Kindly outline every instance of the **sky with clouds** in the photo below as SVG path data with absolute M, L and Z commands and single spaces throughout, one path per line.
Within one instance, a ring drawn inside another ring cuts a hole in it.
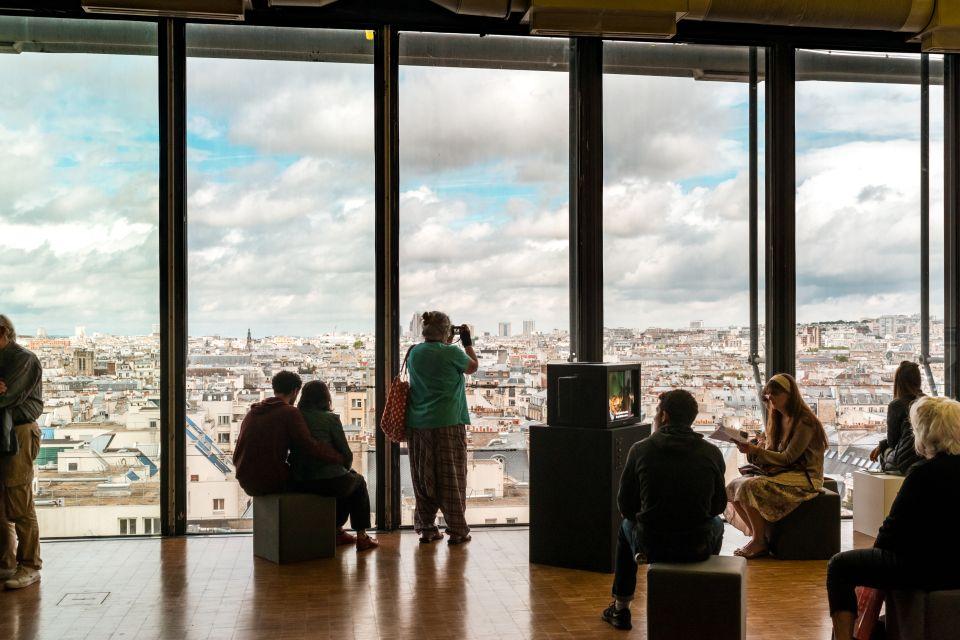
M 188 64 L 189 325 L 191 334 L 314 335 L 327 332 L 372 330 L 374 318 L 374 208 L 373 71 L 372 65 L 190 58 Z M 101 332 L 143 334 L 158 320 L 156 59 L 150 57 L 27 53 L 0 57 L 0 74 L 7 93 L 0 119 L 0 307 L 28 334 L 43 326 L 50 334 L 70 334 L 77 325 Z M 401 321 L 405 326 L 414 312 L 436 307 L 490 332 L 502 321 L 535 320 L 540 331 L 568 327 L 568 77 L 562 72 L 403 67 L 400 74 L 401 208 Z M 694 319 L 716 326 L 747 323 L 747 86 L 676 78 L 606 75 L 604 86 L 605 313 L 607 326 L 685 326 Z M 798 319 L 806 321 L 919 311 L 919 87 L 805 81 L 797 86 Z M 941 314 L 942 231 L 941 89 L 932 88 L 931 198 L 934 314 Z

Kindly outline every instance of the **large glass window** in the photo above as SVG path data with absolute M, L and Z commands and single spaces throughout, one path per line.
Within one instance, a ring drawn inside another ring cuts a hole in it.
M 253 404 L 272 395 L 270 380 L 280 369 L 298 372 L 304 381 L 323 380 L 328 384 L 354 458 L 353 468 L 368 477 L 373 492 L 375 415 L 374 396 L 374 146 L 373 43 L 366 32 L 199 25 L 188 25 L 188 113 L 189 361 L 187 375 L 187 520 L 191 532 L 248 530 L 252 527 L 251 501 L 235 480 L 232 455 L 241 422 Z
M 39 421 L 43 438 L 36 462 L 34 492 L 42 537 L 149 534 L 159 513 L 158 134 L 156 28 L 152 23 L 0 17 L 0 72 L 5 95 L 0 114 L 0 312 L 9 316 L 17 328 L 20 343 L 37 354 L 43 366 L 44 409 Z M 147 532 L 137 522 L 151 522 Z
M 693 392 L 701 408 L 696 427 L 709 433 L 717 423 L 751 430 L 762 428 L 756 383 L 750 364 L 749 231 L 749 49 L 666 44 L 607 42 L 604 46 L 604 285 L 605 360 L 612 361 L 640 361 L 642 369 L 642 406 L 647 418 L 652 420 L 660 392 L 681 387 Z M 725 447 L 729 470 L 736 473 L 735 448 Z M 762 110 L 758 106 L 759 133 L 762 141 Z M 758 104 L 763 104 L 763 92 L 758 89 Z
M 797 54 L 796 119 L 797 177 L 797 377 L 808 402 L 825 425 L 831 446 L 827 456 L 826 473 L 844 482 L 847 508 L 852 506 L 850 479 L 853 471 L 878 466 L 869 460 L 869 453 L 885 435 L 887 405 L 893 398 L 893 375 L 902 360 L 916 361 L 920 353 L 920 302 L 921 280 L 920 243 L 920 135 L 921 127 L 920 56 L 850 53 L 800 50 Z M 939 349 L 942 354 L 942 294 L 932 290 L 931 313 L 940 314 L 930 334 L 940 334 Z M 931 199 L 931 236 L 943 232 L 934 205 L 943 203 L 941 196 Z M 931 167 L 943 156 L 932 150 Z M 942 261 L 942 242 L 939 254 L 931 259 Z
M 568 104 L 567 44 L 566 40 L 433 34 L 402 34 L 400 42 L 400 169 L 401 175 L 400 310 L 403 331 L 402 352 L 420 339 L 419 315 L 428 310 L 446 311 L 454 323 L 473 325 L 481 369 L 467 380 L 467 400 L 472 420 L 468 428 L 467 520 L 471 524 L 511 524 L 528 522 L 529 470 L 529 423 L 545 420 L 545 363 L 569 356 L 568 315 Z M 414 497 L 406 454 L 401 459 L 402 524 L 413 524 Z

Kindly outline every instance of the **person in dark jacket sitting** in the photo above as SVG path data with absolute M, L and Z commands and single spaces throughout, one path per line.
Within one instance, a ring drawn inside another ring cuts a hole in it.
M 273 397 L 253 405 L 241 425 L 233 457 L 236 470 L 236 478 L 243 490 L 250 496 L 258 496 L 290 490 L 288 457 L 291 449 L 295 449 L 312 458 L 332 463 L 344 464 L 344 457 L 328 444 L 315 441 L 311 436 L 304 418 L 298 409 L 293 406 L 302 385 L 300 377 L 295 373 L 288 371 L 281 371 L 272 378 Z
M 960 526 L 960 440 L 960 402 L 944 397 L 921 397 L 910 408 L 910 418 L 915 434 L 915 448 L 924 460 L 917 464 L 906 477 L 872 548 L 842 552 L 834 556 L 829 563 L 826 583 L 835 636 L 838 640 L 852 639 L 857 610 L 856 586 L 863 586 L 886 590 L 895 589 L 932 591 L 960 589 L 960 553 L 955 543 Z
M 602 614 L 602 619 L 618 629 L 628 630 L 632 627 L 629 606 L 635 591 L 638 564 L 650 562 L 698 562 L 720 553 L 724 526 L 719 517 L 727 503 L 724 477 L 725 465 L 721 452 L 691 428 L 700 408 L 690 392 L 678 389 L 662 394 L 654 421 L 655 432 L 648 438 L 633 445 L 628 455 L 620 485 L 618 505 L 623 521 L 619 534 L 613 592 L 614 601 Z
M 337 544 L 356 544 L 357 551 L 364 551 L 379 546 L 375 539 L 367 535 L 366 530 L 371 527 L 369 494 L 364 477 L 351 469 L 353 454 L 346 439 L 339 416 L 331 411 L 332 399 L 328 386 L 323 381 L 312 381 L 303 386 L 298 406 L 315 441 L 332 446 L 344 459 L 343 464 L 315 460 L 295 449 L 291 452 L 290 461 L 294 482 L 298 489 L 306 492 L 335 498 L 337 502 Z M 348 517 L 357 535 L 353 536 L 342 529 Z
M 896 371 L 894 381 L 894 400 L 889 403 L 887 411 L 887 423 L 886 436 L 870 454 L 870 460 L 875 461 L 880 460 L 883 472 L 901 475 L 906 475 L 915 464 L 921 461 L 914 448 L 914 436 L 909 417 L 909 410 L 912 403 L 923 396 L 921 374 L 918 364 L 908 361 L 902 361 Z

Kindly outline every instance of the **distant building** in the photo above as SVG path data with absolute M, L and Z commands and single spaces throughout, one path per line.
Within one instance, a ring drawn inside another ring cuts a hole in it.
M 819 325 L 806 325 L 798 329 L 797 341 L 799 349 L 819 349 L 822 345 L 821 331 Z
M 498 326 L 498 333 L 499 337 L 510 337 L 511 333 L 511 322 L 500 322 Z
M 529 337 L 535 333 L 535 320 L 523 320 L 523 337 Z
M 408 327 L 409 335 L 414 338 L 421 336 L 423 328 L 422 314 L 419 312 L 414 312 Z
M 73 371 L 76 376 L 94 376 L 94 351 L 87 349 L 75 349 L 74 354 Z
M 696 321 L 691 321 L 689 325 L 690 329 L 694 329 L 698 330 L 704 328 L 704 323 L 701 319 Z

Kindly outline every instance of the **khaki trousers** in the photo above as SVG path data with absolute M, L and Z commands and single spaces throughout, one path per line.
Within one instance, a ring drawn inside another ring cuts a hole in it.
M 39 528 L 33 496 L 33 463 L 39 451 L 40 431 L 36 423 L 17 425 L 16 430 L 19 446 L 17 455 L 0 461 L 0 524 L 0 569 L 14 569 L 19 565 L 39 570 L 43 564 L 40 557 Z

